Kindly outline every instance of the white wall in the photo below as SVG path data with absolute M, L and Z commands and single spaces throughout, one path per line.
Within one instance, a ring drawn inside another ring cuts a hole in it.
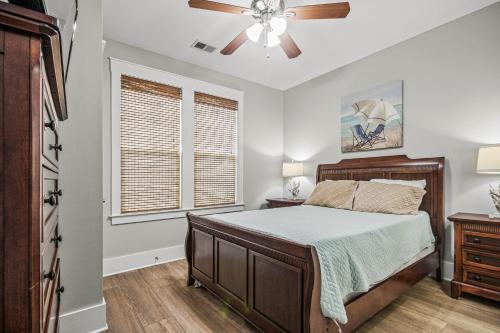
M 60 250 L 61 260 L 61 282 L 65 289 L 62 299 L 61 332 L 80 333 L 105 327 L 105 309 L 103 305 L 102 282 L 102 125 L 102 0 L 79 1 L 80 12 L 70 71 L 66 87 L 69 119 L 60 125 L 60 141 L 63 146 L 60 162 L 61 168 L 60 179 L 62 192 L 59 225 L 63 239 Z M 88 326 L 80 326 L 76 323 L 83 318 L 90 320 Z M 81 309 L 93 309 L 88 312 Z M 71 29 L 71 23 L 66 28 Z
M 108 259 L 140 252 L 175 246 L 183 246 L 185 237 L 186 225 L 185 219 L 158 221 L 112 226 L 108 219 L 110 212 L 110 114 L 111 110 L 110 90 L 109 57 L 117 58 L 146 66 L 244 91 L 244 182 L 244 200 L 247 209 L 255 209 L 264 204 L 266 198 L 280 196 L 282 192 L 281 168 L 283 148 L 283 92 L 170 58 L 111 40 L 107 40 L 104 55 L 104 79 L 103 114 L 104 144 L 103 148 L 104 168 L 104 196 L 105 200 L 104 211 L 104 249 L 105 267 Z M 153 257 L 156 252 L 150 252 Z
M 386 155 L 406 154 L 412 158 L 446 156 L 446 214 L 462 211 L 486 213 L 495 210 L 487 193 L 488 183 L 500 179 L 496 177 L 475 174 L 476 149 L 481 144 L 500 143 L 500 2 L 487 8 L 373 55 L 302 84 L 285 92 L 284 133 L 285 158 L 306 161 L 305 193 L 309 193 L 313 186 L 317 163 L 334 162 L 344 159 Z M 400 149 L 360 153 L 342 154 L 340 148 L 340 106 L 341 96 L 399 79 L 404 80 L 404 147 Z M 452 229 L 448 224 L 445 242 L 446 249 L 445 258 L 451 260 Z

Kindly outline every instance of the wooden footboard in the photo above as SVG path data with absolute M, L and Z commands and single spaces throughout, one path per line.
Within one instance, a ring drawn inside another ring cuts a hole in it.
M 273 237 L 218 223 L 210 219 L 188 214 L 189 223 L 186 242 L 186 257 L 189 263 L 188 285 L 192 285 L 195 279 L 250 322 L 265 332 L 311 332 L 309 320 L 314 279 L 314 268 L 312 254 L 312 247 L 301 245 Z

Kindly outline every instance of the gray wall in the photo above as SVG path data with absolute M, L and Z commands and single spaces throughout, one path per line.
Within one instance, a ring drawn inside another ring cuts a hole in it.
M 103 212 L 104 224 L 104 259 L 138 252 L 184 244 L 186 225 L 185 219 L 159 221 L 113 226 L 109 223 L 110 205 L 110 115 L 111 111 L 109 57 L 125 60 L 135 63 L 243 91 L 245 93 L 244 100 L 244 200 L 247 209 L 255 209 L 260 207 L 268 197 L 282 196 L 281 168 L 283 147 L 283 92 L 233 77 L 114 41 L 107 40 L 104 55 L 104 76 L 103 117 L 104 139 L 103 153 L 104 159 L 104 197 L 106 201 Z
M 284 133 L 285 157 L 307 161 L 307 176 L 304 181 L 306 194 L 311 191 L 317 164 L 338 161 L 345 158 L 401 154 L 406 154 L 411 157 L 445 156 L 447 160 L 446 173 L 446 214 L 463 211 L 488 213 L 495 210 L 487 193 L 488 182 L 498 181 L 499 177 L 480 175 L 475 174 L 476 149 L 481 144 L 500 143 L 500 2 L 487 8 L 390 48 L 295 87 L 285 92 Z M 399 79 L 404 81 L 404 147 L 400 149 L 362 153 L 342 154 L 340 150 L 340 100 L 344 95 Z M 448 224 L 446 240 L 446 259 L 451 260 L 451 228 Z
M 61 246 L 62 268 L 62 283 L 65 287 L 65 292 L 62 298 L 62 313 L 100 303 L 102 302 L 102 46 L 102 0 L 80 1 L 79 22 L 67 86 L 67 94 L 69 119 L 61 125 L 60 139 L 64 149 L 61 155 L 61 186 L 63 193 L 60 211 L 60 226 L 63 239 Z

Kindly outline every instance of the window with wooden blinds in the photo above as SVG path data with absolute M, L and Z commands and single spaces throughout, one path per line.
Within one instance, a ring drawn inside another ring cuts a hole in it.
M 194 113 L 195 117 L 194 132 L 194 170 L 195 180 L 194 199 L 195 207 L 201 207 L 232 204 L 236 202 L 237 145 L 238 102 L 228 99 L 195 92 L 195 100 Z
M 121 75 L 121 86 L 120 140 L 121 156 L 121 212 L 126 213 L 156 211 L 180 208 L 181 138 L 182 89 L 176 87 L 132 77 L 125 75 Z

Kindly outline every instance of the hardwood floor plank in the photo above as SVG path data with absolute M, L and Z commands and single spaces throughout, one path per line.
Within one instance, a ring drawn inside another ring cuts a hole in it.
M 187 287 L 185 283 L 187 264 L 185 259 L 104 278 L 103 288 L 107 306 L 108 332 L 117 333 L 139 332 L 150 333 L 168 332 L 173 333 L 229 333 L 238 332 L 253 333 L 258 331 L 230 309 L 204 288 Z M 468 297 L 455 300 L 449 296 L 449 285 L 441 284 L 430 278 L 426 278 L 399 298 L 362 326 L 358 331 L 364 333 L 418 333 L 422 332 L 461 333 L 489 333 L 500 332 L 500 303 L 490 301 L 475 297 Z
M 145 332 L 144 328 L 136 315 L 134 310 L 129 303 L 128 298 L 122 293 L 120 288 L 112 288 L 105 291 L 104 294 L 106 301 L 112 306 L 107 306 L 107 321 L 109 329 L 109 332 Z

